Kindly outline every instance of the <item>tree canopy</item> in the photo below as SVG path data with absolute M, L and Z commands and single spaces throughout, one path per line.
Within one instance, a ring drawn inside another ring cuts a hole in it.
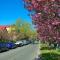
M 60 0 L 24 0 L 24 7 L 30 11 L 31 13 L 32 11 L 31 18 L 32 16 L 32 20 L 36 27 L 38 33 L 38 37 L 40 40 L 47 41 L 58 41 L 59 43 L 60 39 Z

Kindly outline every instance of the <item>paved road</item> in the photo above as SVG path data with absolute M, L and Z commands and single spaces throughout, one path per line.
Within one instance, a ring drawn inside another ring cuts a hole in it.
M 34 60 L 34 59 L 36 56 L 38 51 L 38 47 L 37 44 L 33 44 L 35 45 L 31 44 L 26 46 L 16 48 L 16 49 L 11 50 L 6 52 L 0 53 L 0 60 Z

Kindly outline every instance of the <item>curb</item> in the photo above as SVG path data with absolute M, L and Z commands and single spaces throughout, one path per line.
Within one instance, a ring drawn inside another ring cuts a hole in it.
M 38 54 L 35 59 L 36 60 L 41 60 L 40 53 L 40 43 L 39 45 L 38 48 L 39 46 Z

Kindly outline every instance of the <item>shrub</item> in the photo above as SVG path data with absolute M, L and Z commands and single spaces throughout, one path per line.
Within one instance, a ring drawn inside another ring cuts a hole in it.
M 60 60 L 60 55 L 59 55 L 55 53 L 52 53 L 48 52 L 50 53 L 45 53 L 41 54 L 42 60 Z

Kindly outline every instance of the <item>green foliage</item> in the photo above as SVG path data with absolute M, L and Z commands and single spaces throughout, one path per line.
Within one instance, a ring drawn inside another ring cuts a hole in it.
M 8 42 L 10 40 L 0 40 L 0 42 Z
M 17 31 L 19 33 L 20 32 L 20 28 L 22 24 L 21 19 L 18 19 L 15 24 L 16 29 L 16 33 Z
M 18 26 L 18 30 L 20 30 L 20 32 L 22 39 L 24 38 L 25 39 L 34 38 L 34 35 L 36 38 L 35 34 L 36 35 L 35 33 L 37 32 L 33 30 L 35 29 L 32 29 L 32 25 L 31 24 L 26 22 L 22 22 L 22 20 L 19 21 L 18 19 L 16 22 L 17 23 L 16 26 Z M 20 23 L 19 24 L 19 22 L 20 22 Z M 22 36 L 23 36 L 23 37 L 22 38 Z
M 59 55 L 57 51 L 57 53 L 53 50 L 52 52 L 48 51 L 50 52 L 46 52 L 47 50 L 44 52 L 46 53 L 43 53 L 41 54 L 42 60 L 60 60 L 60 53 Z
M 40 48 L 41 46 L 40 50 L 48 50 L 49 48 L 50 47 L 46 44 L 40 44 Z
M 53 48 L 50 48 L 49 45 L 45 44 L 41 44 L 40 48 L 41 46 L 40 53 L 41 51 L 40 57 L 41 55 L 41 60 L 60 60 L 60 50 L 59 52 L 60 49 L 57 50 Z

